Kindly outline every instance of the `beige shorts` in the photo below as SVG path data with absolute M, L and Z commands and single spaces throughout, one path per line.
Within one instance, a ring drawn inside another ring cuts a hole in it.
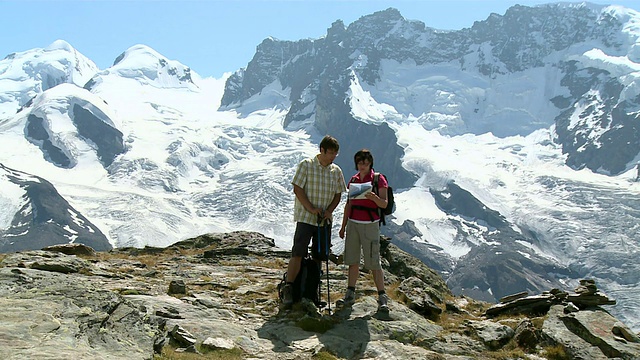
M 344 255 L 344 264 L 349 265 L 360 264 L 360 257 L 362 252 L 365 268 L 369 270 L 376 270 L 381 269 L 380 250 L 380 231 L 378 222 L 370 223 L 360 223 L 349 220 L 346 227 L 346 235 Z

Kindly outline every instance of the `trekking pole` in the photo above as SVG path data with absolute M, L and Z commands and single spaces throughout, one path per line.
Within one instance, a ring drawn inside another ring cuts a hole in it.
M 321 214 L 318 215 L 317 218 L 318 231 L 317 236 L 317 253 L 319 257 L 321 254 L 321 239 L 320 235 L 321 235 L 320 227 L 322 223 L 324 215 L 324 210 L 322 210 Z
M 331 228 L 332 224 L 330 219 L 326 219 L 328 220 L 325 222 L 325 226 L 326 246 L 326 265 L 327 287 L 327 300 L 328 312 L 330 316 L 331 314 L 331 303 L 330 297 L 329 274 L 329 265 L 328 265 L 330 249 L 330 236 Z
M 318 257 L 320 257 L 322 253 L 321 234 L 321 225 L 323 221 L 324 215 L 324 211 L 323 209 L 321 213 L 317 218 L 318 231 L 317 236 L 317 251 Z M 317 293 L 318 295 L 318 301 L 321 307 L 321 280 L 318 285 Z M 321 270 L 321 261 L 320 259 L 319 269 L 318 267 L 319 273 Z

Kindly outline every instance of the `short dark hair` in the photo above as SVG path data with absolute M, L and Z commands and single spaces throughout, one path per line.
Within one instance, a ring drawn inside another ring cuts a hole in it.
M 321 153 L 323 148 L 325 151 L 330 150 L 335 150 L 337 153 L 339 150 L 339 145 L 338 140 L 333 137 L 329 135 L 326 135 L 322 140 L 320 143 L 320 149 Z
M 358 170 L 358 166 L 357 166 L 360 161 L 368 160 L 370 163 L 372 169 L 374 161 L 373 156 L 369 150 L 367 149 L 361 149 L 363 150 L 359 150 L 354 156 L 354 159 L 355 169 Z

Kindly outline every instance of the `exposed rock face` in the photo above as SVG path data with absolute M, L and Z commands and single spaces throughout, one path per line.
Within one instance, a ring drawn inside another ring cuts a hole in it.
M 69 168 L 76 164 L 72 163 L 72 159 L 62 149 L 55 145 L 53 143 L 44 125 L 44 119 L 35 115 L 28 115 L 25 131 L 25 136 L 33 143 L 39 146 L 45 158 L 50 162 L 62 168 Z
M 20 110 L 25 113 L 25 136 L 27 140 L 40 148 L 45 159 L 56 166 L 68 169 L 76 166 L 80 157 L 92 153 L 96 155 L 102 166 L 106 168 L 113 163 L 115 157 L 126 151 L 122 132 L 116 128 L 111 109 L 102 99 L 84 89 L 68 84 L 62 84 L 37 96 Z
M 84 139 L 91 142 L 95 146 L 97 155 L 103 166 L 108 167 L 113 161 L 116 156 L 125 152 L 124 142 L 120 131 L 110 126 L 98 118 L 90 111 L 76 104 L 72 105 L 72 121 L 77 128 L 78 134 Z M 48 130 L 44 124 L 48 122 L 44 119 L 30 113 L 27 120 L 25 134 L 30 141 L 39 146 L 43 153 L 45 158 L 57 166 L 64 168 L 70 168 L 76 165 L 77 161 L 66 147 L 62 147 L 58 146 L 53 142 Z
M 621 101 L 621 94 L 626 87 L 618 79 L 607 71 L 592 68 L 580 69 L 574 60 L 563 64 L 567 74 L 561 82 L 570 89 L 571 95 L 568 99 L 555 99 L 558 104 L 566 104 L 562 112 L 556 119 L 557 141 L 563 145 L 563 152 L 567 154 L 567 165 L 577 169 L 587 168 L 593 171 L 616 175 L 628 170 L 628 164 L 637 156 L 640 145 L 640 113 L 636 110 L 640 109 L 640 95 Z M 594 136 L 599 140 L 594 142 Z M 577 123 L 574 119 L 579 119 Z
M 570 357 L 574 359 L 606 359 L 610 358 L 631 359 L 640 359 L 640 343 L 636 341 L 632 342 L 621 337 L 614 333 L 616 320 L 605 311 L 598 308 L 592 308 L 567 314 L 566 315 L 562 305 L 553 305 L 550 310 L 547 318 L 544 322 L 542 332 L 544 337 L 551 341 L 562 345 Z
M 472 27 L 456 31 L 440 31 L 426 27 L 423 22 L 406 20 L 397 10 L 392 8 L 362 17 L 347 27 L 339 20 L 332 24 L 325 37 L 316 40 L 280 41 L 270 38 L 262 41 L 247 68 L 238 71 L 228 79 L 221 108 L 235 108 L 273 84 L 290 91 L 288 111 L 284 126 L 296 128 L 312 122 L 319 132 L 334 134 L 347 145 L 346 153 L 351 154 L 360 147 L 373 147 L 373 153 L 382 157 L 380 163 L 399 187 L 404 187 L 407 178 L 415 180 L 394 163 L 403 155 L 402 149 L 395 147 L 396 137 L 383 126 L 361 123 L 354 118 L 349 91 L 352 81 L 374 86 L 380 80 L 384 62 L 413 63 L 417 66 L 458 64 L 458 70 L 475 77 L 479 73 L 484 81 L 491 82 L 504 76 L 538 69 L 548 75 L 549 83 L 544 84 L 545 100 L 556 110 L 556 114 L 534 114 L 528 117 L 528 110 L 507 120 L 492 113 L 484 106 L 495 106 L 482 97 L 470 101 L 460 124 L 444 130 L 453 133 L 492 133 L 498 136 L 523 135 L 555 124 L 559 142 L 567 156 L 567 165 L 577 169 L 588 168 L 596 172 L 618 174 L 628 169 L 629 163 L 638 153 L 640 134 L 638 127 L 640 96 L 625 77 L 631 70 L 622 66 L 610 71 L 592 63 L 590 57 L 574 50 L 591 42 L 600 44 L 604 53 L 636 58 L 634 44 L 638 40 L 624 29 L 630 15 L 613 9 L 586 4 L 574 5 L 549 4 L 544 6 L 529 7 L 517 5 L 509 8 L 503 16 L 493 14 L 483 21 L 476 21 Z M 435 110 L 428 108 L 413 112 L 415 116 Z M 449 127 L 442 123 L 435 123 L 432 128 Z M 340 166 L 347 165 L 347 161 L 337 159 Z
M 88 262 L 71 256 L 53 253 L 34 252 L 17 256 L 23 260 L 30 261 L 27 268 L 20 268 L 16 262 L 0 269 L 0 291 L 1 323 L 4 335 L 0 341 L 0 352 L 10 359 L 61 358 L 73 359 L 88 358 L 119 359 L 150 359 L 154 337 L 160 335 L 159 327 L 164 320 L 160 318 L 146 318 L 137 305 L 108 288 L 102 288 L 99 276 L 78 276 L 77 272 L 92 267 Z
M 97 116 L 92 112 L 77 104 L 74 104 L 72 112 L 73 114 L 73 122 L 77 127 L 79 135 L 94 143 L 96 147 L 96 152 L 98 157 L 105 168 L 111 165 L 117 155 L 124 153 L 125 149 L 122 132 L 101 120 L 100 116 Z
M 272 39 L 266 39 L 257 47 L 257 51 L 247 68 L 230 77 L 227 81 L 225 92 L 221 102 L 221 108 L 231 108 L 241 105 L 243 101 L 258 93 L 266 86 L 275 81 L 279 82 L 282 88 L 291 88 L 291 107 L 285 119 L 285 127 L 296 128 L 311 118 L 320 133 L 334 135 L 341 143 L 340 153 L 347 155 L 336 158 L 336 163 L 342 167 L 347 177 L 354 166 L 352 155 L 363 147 L 371 150 L 375 159 L 373 166 L 383 170 L 395 188 L 407 188 L 418 178 L 402 168 L 400 160 L 404 153 L 398 145 L 396 136 L 387 124 L 377 125 L 368 124 L 355 120 L 345 99 L 352 77 L 349 68 L 353 60 L 349 57 L 351 53 L 344 45 L 353 43 L 352 34 L 345 30 L 342 21 L 336 21 L 328 31 L 327 37 L 313 41 L 283 42 Z
M 245 358 L 273 359 L 312 358 L 322 351 L 340 359 L 367 358 L 457 359 L 484 358 L 512 343 L 527 353 L 544 357 L 547 346 L 560 344 L 570 359 L 595 359 L 611 357 L 634 360 L 640 356 L 640 344 L 627 328 L 597 306 L 566 313 L 561 305 L 552 306 L 542 327 L 540 318 L 504 317 L 499 321 L 483 318 L 479 312 L 486 305 L 465 297 L 453 298 L 440 277 L 418 260 L 385 242 L 383 254 L 388 283 L 403 283 L 398 289 L 387 287 L 392 299 L 389 314 L 378 313 L 373 282 L 361 276 L 357 291 L 357 300 L 352 308 L 333 311 L 295 304 L 292 310 L 279 310 L 275 288 L 284 271 L 289 253 L 275 248 L 273 240 L 254 233 L 236 232 L 227 234 L 209 234 L 177 243 L 167 248 L 119 249 L 106 253 L 93 254 L 78 246 L 9 254 L 0 257 L 0 322 L 5 336 L 0 338 L 0 352 L 12 358 L 55 358 L 150 359 L 156 354 L 171 348 L 192 353 L 236 350 Z M 329 279 L 332 300 L 339 299 L 346 286 L 346 266 L 330 264 Z M 411 309 L 416 302 L 405 297 L 403 287 L 417 293 L 427 294 L 440 313 L 428 315 Z M 170 286 L 179 288 L 174 297 L 167 294 Z M 81 257 L 67 253 L 82 253 Z
M 410 223 L 399 227 L 392 225 L 383 229 L 385 233 L 394 238 L 394 242 L 400 247 L 436 269 L 443 275 L 454 294 L 465 295 L 488 302 L 496 302 L 502 297 L 518 292 L 543 292 L 551 286 L 561 287 L 558 277 L 576 277 L 570 269 L 532 251 L 526 244 L 537 244 L 537 239 L 526 231 L 519 231 L 498 212 L 489 208 L 470 193 L 454 182 L 450 182 L 442 189 L 430 189 L 438 207 L 449 216 L 459 235 L 456 241 L 461 246 L 468 246 L 471 250 L 453 265 L 454 260 L 445 256 L 442 249 L 414 242 L 412 237 L 421 235 Z M 548 273 L 556 274 L 556 278 L 547 277 Z
M 601 310 L 600 305 L 615 305 L 616 301 L 598 290 L 594 281 L 589 279 L 583 279 L 572 294 L 556 289 L 538 296 L 522 296 L 523 294 L 505 298 L 502 303 L 493 306 L 486 310 L 485 314 L 491 317 L 506 314 L 547 315 L 541 334 L 544 342 L 548 340 L 562 344 L 573 358 L 587 358 L 591 359 L 608 358 L 636 359 L 640 357 L 638 350 L 640 343 L 640 338 L 608 313 Z M 528 344 L 532 343 L 531 337 L 540 338 L 540 332 L 527 327 L 520 330 L 519 341 Z
M 78 211 L 73 208 L 57 191 L 53 185 L 42 178 L 11 169 L 0 164 L 0 174 L 24 192 L 23 198 L 24 202 L 13 215 L 10 227 L 0 233 L 0 253 L 18 251 L 35 248 L 40 249 L 47 246 L 72 243 L 84 244 L 98 251 L 109 251 L 112 247 L 105 235 L 94 225 Z

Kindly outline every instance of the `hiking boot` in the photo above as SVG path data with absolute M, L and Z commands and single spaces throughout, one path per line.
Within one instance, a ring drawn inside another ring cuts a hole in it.
M 341 306 L 350 306 L 354 304 L 355 302 L 355 293 L 352 289 L 347 289 L 346 293 L 344 298 L 337 301 L 336 305 Z
M 389 311 L 388 302 L 389 299 L 387 295 L 385 294 L 380 294 L 378 300 L 378 311 L 388 312 Z
M 292 284 L 286 284 L 283 288 L 283 305 L 286 309 L 287 308 L 291 307 L 293 303 Z

